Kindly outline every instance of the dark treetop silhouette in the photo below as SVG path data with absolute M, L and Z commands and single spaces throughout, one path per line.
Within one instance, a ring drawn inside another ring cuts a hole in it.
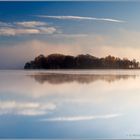
M 26 63 L 24 67 L 24 69 L 135 69 L 139 68 L 139 62 L 137 62 L 134 58 L 133 60 L 129 60 L 126 58 L 120 59 L 120 58 L 109 55 L 109 56 L 103 58 L 99 58 L 88 54 L 84 55 L 82 54 L 75 56 L 59 54 L 51 54 L 45 57 L 44 55 L 40 55 L 37 57 L 32 61 Z

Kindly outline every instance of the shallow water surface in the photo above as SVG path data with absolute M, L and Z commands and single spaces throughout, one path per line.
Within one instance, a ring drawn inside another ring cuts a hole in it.
M 16 70 L 6 71 L 2 70 L 0 73 L 0 138 L 131 138 L 140 138 L 140 70 L 98 70 L 68 71 L 28 71 Z

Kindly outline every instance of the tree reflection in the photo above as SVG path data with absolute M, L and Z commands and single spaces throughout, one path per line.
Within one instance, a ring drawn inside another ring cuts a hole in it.
M 42 84 L 45 82 L 47 82 L 51 84 L 61 84 L 66 83 L 77 82 L 81 84 L 88 84 L 99 80 L 108 82 L 109 83 L 119 80 L 123 79 L 124 80 L 125 80 L 129 78 L 136 78 L 136 75 L 117 75 L 113 74 L 109 75 L 109 74 L 104 75 L 98 74 L 99 75 L 95 74 L 68 74 L 54 73 L 50 73 L 46 74 L 42 73 L 36 73 L 38 74 L 29 75 L 27 76 L 31 76 L 30 77 L 35 79 L 38 82 Z

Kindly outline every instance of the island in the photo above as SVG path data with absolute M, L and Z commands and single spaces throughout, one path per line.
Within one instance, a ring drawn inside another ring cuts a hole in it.
M 47 56 L 41 55 L 37 56 L 34 60 L 31 61 L 26 63 L 24 67 L 24 69 L 138 69 L 139 67 L 139 62 L 134 59 L 132 60 L 126 59 L 128 58 L 123 58 L 123 59 L 109 55 L 105 57 L 101 58 L 96 57 L 89 54 L 82 54 L 75 56 L 59 54 L 51 54 Z

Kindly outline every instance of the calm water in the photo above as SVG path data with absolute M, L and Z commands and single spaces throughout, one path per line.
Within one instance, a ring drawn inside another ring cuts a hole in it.
M 92 71 L 0 71 L 0 138 L 131 138 L 129 139 L 140 138 L 140 70 L 94 70 Z

